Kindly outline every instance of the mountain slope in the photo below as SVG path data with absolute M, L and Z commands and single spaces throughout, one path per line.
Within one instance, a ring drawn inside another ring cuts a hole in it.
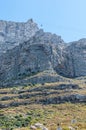
M 22 83 L 27 83 L 31 82 L 36 83 L 55 82 L 61 80 L 63 81 L 65 78 L 63 77 L 68 77 L 73 78 L 81 76 L 86 76 L 86 39 L 82 39 L 78 41 L 69 43 L 68 44 L 63 41 L 60 36 L 46 32 L 45 33 L 42 29 L 38 29 L 37 25 L 34 23 L 32 19 L 25 23 L 16 23 L 12 22 L 0 21 L 0 25 L 1 31 L 0 36 L 0 44 L 1 48 L 0 55 L 0 86 L 12 86 L 17 84 L 18 85 Z M 43 72 L 47 72 L 44 75 Z M 5 45 L 7 46 L 5 49 Z M 16 33 L 20 32 L 19 33 L 19 34 Z M 53 76 L 50 75 L 54 74 L 53 75 Z M 3 33 L 4 35 L 1 34 Z

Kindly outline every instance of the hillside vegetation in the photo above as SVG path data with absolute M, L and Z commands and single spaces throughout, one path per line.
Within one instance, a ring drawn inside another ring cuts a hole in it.
M 68 126 L 78 127 L 78 130 L 85 130 L 86 128 L 86 96 L 85 98 L 86 92 L 86 83 L 84 77 L 82 81 L 82 79 L 74 79 L 76 80 L 71 79 L 67 82 L 57 82 L 53 83 L 37 84 L 30 84 L 26 86 L 22 86 L 10 88 L 1 88 L 0 91 L 0 128 L 9 129 L 18 129 L 25 130 L 30 129 L 30 125 L 39 122 L 43 124 L 51 130 L 51 129 L 54 130 L 57 128 L 57 125 L 59 122 L 64 130 L 68 130 Z M 73 124 L 71 124 L 71 120 L 75 118 L 77 121 L 77 123 Z

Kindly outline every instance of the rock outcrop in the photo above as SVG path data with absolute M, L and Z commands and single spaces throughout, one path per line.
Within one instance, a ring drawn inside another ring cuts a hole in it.
M 56 68 L 58 73 L 60 74 L 67 77 L 73 78 L 75 77 L 86 76 L 86 39 L 80 39 L 79 41 L 75 41 L 75 42 L 68 43 L 68 45 L 65 49 L 64 57 L 65 57 L 63 62 L 61 62 L 60 67 L 59 67 Z M 61 68 L 62 65 L 63 68 Z
M 36 82 L 37 81 L 42 83 L 45 82 L 55 82 L 59 80 L 58 78 L 62 79 L 62 77 L 58 76 L 58 74 L 62 76 L 67 77 L 73 78 L 81 76 L 86 76 L 86 39 L 82 39 L 78 41 L 69 43 L 68 44 L 63 41 L 60 36 L 58 36 L 55 34 L 48 33 L 43 32 L 43 30 L 38 28 L 36 24 L 34 23 L 32 19 L 24 23 L 18 23 L 12 22 L 0 21 L 0 86 L 3 86 L 11 84 L 19 83 L 24 80 L 25 83 L 25 78 L 27 82 Z M 35 81 L 33 75 L 38 75 L 39 73 L 39 77 L 35 77 Z M 42 71 L 43 72 L 46 71 L 46 75 L 42 75 Z M 52 74 L 53 74 L 53 78 L 52 79 Z M 51 78 L 47 78 L 47 77 L 51 77 Z
M 1 20 L 0 21 L 0 53 L 3 52 L 5 52 L 9 49 L 11 49 L 16 46 L 20 44 L 19 43 L 29 40 L 30 37 L 34 36 L 35 33 L 39 30 L 37 24 L 33 22 L 33 20 L 31 19 L 29 20 L 28 21 L 24 23 L 24 22 L 19 23 L 17 22 L 13 22 L 9 21 L 9 22 Z

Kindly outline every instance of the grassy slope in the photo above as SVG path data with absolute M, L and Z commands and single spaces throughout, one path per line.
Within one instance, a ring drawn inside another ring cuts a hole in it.
M 20 105 L 16 107 L 12 106 L 14 107 L 4 108 L 0 109 L 0 121 L 5 120 L 1 118 L 3 116 L 12 118 L 13 120 L 16 119 L 16 116 L 20 116 L 21 114 L 21 118 L 24 120 L 28 118 L 30 118 L 29 122 L 28 120 L 28 126 L 26 127 L 22 127 L 18 129 L 22 129 L 26 130 L 30 128 L 29 127 L 30 125 L 35 123 L 38 122 L 42 123 L 50 129 L 56 129 L 56 127 L 57 123 L 61 123 L 62 127 L 64 130 L 68 130 L 68 126 L 71 125 L 71 121 L 74 118 L 76 118 L 77 122 L 77 124 L 72 124 L 72 125 L 76 125 L 78 128 L 78 130 L 86 130 L 86 104 L 84 103 L 79 103 L 75 104 L 69 103 L 55 104 L 46 105 L 38 104 L 35 103 L 35 100 L 43 99 L 46 97 L 51 98 L 49 97 L 60 96 L 70 94 L 82 94 L 86 95 L 86 86 L 85 79 L 79 80 L 76 79 L 74 80 L 71 79 L 68 83 L 67 81 L 65 82 L 47 83 L 44 85 L 38 84 L 34 86 L 28 86 L 20 87 L 8 88 L 0 89 L 0 99 L 1 99 L 7 96 L 8 97 L 10 97 L 10 99 L 5 99 L 0 101 L 0 104 L 8 104 L 12 102 L 23 102 L 27 101 L 28 102 L 32 102 L 32 104 L 26 105 Z M 74 84 L 78 84 L 81 89 L 77 89 L 65 92 L 64 90 L 57 90 L 51 89 L 56 86 L 59 87 L 60 84 L 70 84 L 70 83 Z M 58 94 L 56 93 L 44 96 L 42 91 L 36 92 L 38 91 L 27 92 L 28 90 L 36 88 L 43 88 L 46 92 L 46 88 L 48 88 L 47 91 L 50 92 L 58 92 Z M 25 98 L 24 95 L 29 95 L 31 94 L 33 95 L 29 98 Z M 19 97 L 21 94 L 23 98 L 21 100 Z M 7 119 L 11 122 L 13 121 L 11 120 Z M 18 93 L 21 91 L 23 93 Z M 19 128 L 14 128 L 17 129 Z

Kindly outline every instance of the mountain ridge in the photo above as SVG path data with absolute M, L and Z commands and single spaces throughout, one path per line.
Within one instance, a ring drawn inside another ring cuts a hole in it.
M 21 23 L 17 23 L 18 25 L 16 31 L 16 23 L 14 22 L 7 22 L 7 26 L 9 25 L 8 29 L 4 24 L 3 26 L 3 21 L 1 22 L 0 20 L 0 86 L 3 86 L 11 84 L 12 86 L 11 82 L 13 81 L 13 84 L 24 79 L 25 77 L 29 77 L 33 75 L 37 75 L 39 73 L 44 71 L 48 72 L 45 77 L 44 79 L 40 76 L 39 81 L 37 76 L 35 80 L 28 80 L 28 83 L 38 81 L 36 83 L 54 82 L 58 81 L 58 73 L 60 79 L 60 75 L 61 76 L 69 78 L 73 78 L 82 76 L 86 76 L 86 39 L 80 39 L 80 40 L 69 43 L 65 43 L 61 37 L 61 36 L 47 32 L 44 32 L 43 29 L 39 29 L 36 23 L 31 19 L 30 20 L 22 25 L 21 26 L 22 21 Z M 48 78 L 53 72 L 53 79 L 55 80 L 52 80 L 52 75 L 50 79 Z M 16 32 L 20 31 L 18 36 Z M 57 75 L 57 78 L 54 77 Z M 26 26 L 23 28 L 21 27 Z

